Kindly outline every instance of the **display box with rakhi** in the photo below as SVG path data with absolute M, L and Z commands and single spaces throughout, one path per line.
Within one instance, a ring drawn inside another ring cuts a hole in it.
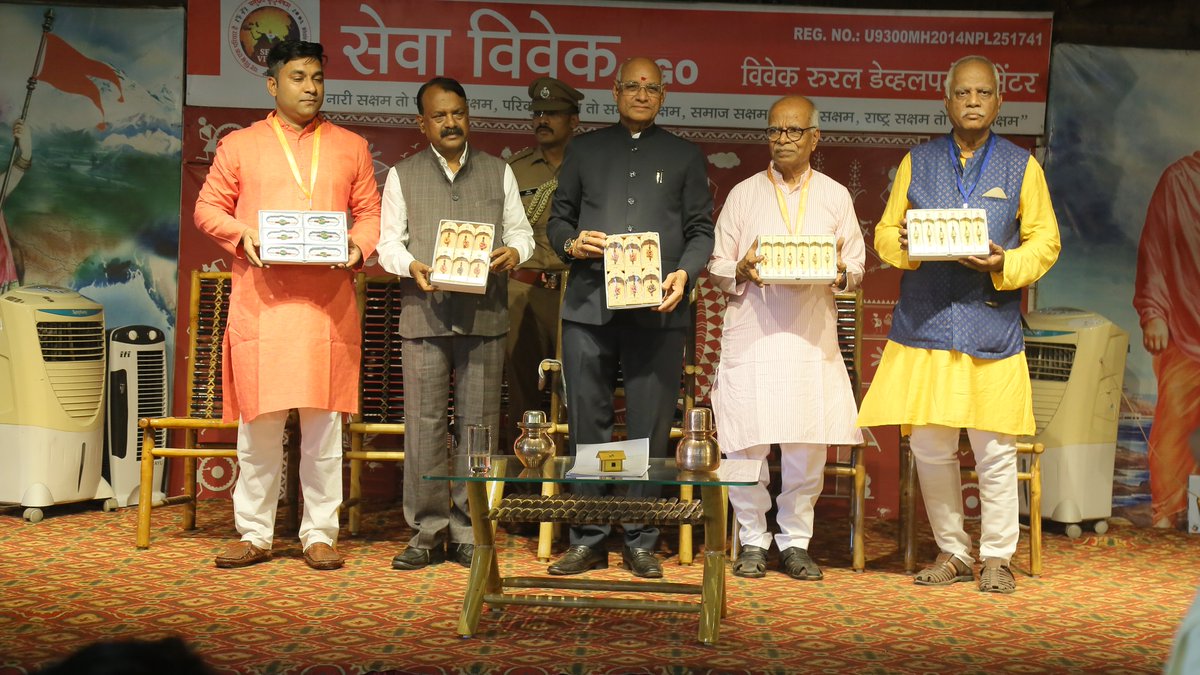
M 345 212 L 319 211 L 279 211 L 263 210 L 259 212 L 260 259 L 265 263 L 317 264 L 331 265 L 348 262 L 348 238 L 347 217 Z
M 836 236 L 823 234 L 788 234 L 784 235 L 764 235 L 759 237 L 758 254 L 764 258 L 756 265 L 760 279 L 766 284 L 832 284 L 837 278 Z
M 432 264 L 431 281 L 440 290 L 481 294 L 485 292 L 489 273 L 495 228 L 494 224 L 447 220 L 440 220 L 438 228 Z
M 607 236 L 604 254 L 606 304 L 609 309 L 626 309 L 657 306 L 663 301 L 661 250 L 657 231 Z
M 986 210 L 982 209 L 909 209 L 907 213 L 908 247 L 908 258 L 913 261 L 944 260 L 956 260 L 968 257 L 987 257 L 990 252 Z

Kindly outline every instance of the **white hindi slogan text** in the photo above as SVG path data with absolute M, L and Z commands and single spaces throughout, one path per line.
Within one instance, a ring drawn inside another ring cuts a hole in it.
M 467 35 L 471 40 L 473 55 L 473 77 L 483 77 L 486 69 L 493 73 L 505 74 L 515 81 L 541 75 L 559 77 L 562 71 L 594 83 L 613 75 L 618 67 L 617 57 L 610 48 L 620 44 L 621 37 L 608 35 L 559 34 L 541 12 L 531 9 L 529 18 L 541 25 L 538 29 L 520 29 L 501 12 L 482 7 L 471 14 Z M 390 67 L 394 64 L 419 76 L 444 72 L 445 41 L 454 34 L 450 29 L 398 27 L 389 27 L 372 7 L 364 3 L 358 8 L 373 25 L 343 25 L 340 32 L 357 37 L 357 44 L 344 46 L 343 52 L 354 69 L 361 75 L 388 74 Z

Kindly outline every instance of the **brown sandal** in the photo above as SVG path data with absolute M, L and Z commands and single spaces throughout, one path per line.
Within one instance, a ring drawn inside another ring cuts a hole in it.
M 1005 560 L 998 558 L 986 558 L 980 575 L 979 588 L 980 592 L 986 592 L 1007 594 L 1015 592 L 1016 588 L 1015 578 Z
M 925 586 L 941 586 L 948 585 L 958 582 L 969 582 L 975 580 L 971 568 L 952 554 L 943 552 L 938 555 L 934 563 L 917 573 L 914 578 L 914 584 Z

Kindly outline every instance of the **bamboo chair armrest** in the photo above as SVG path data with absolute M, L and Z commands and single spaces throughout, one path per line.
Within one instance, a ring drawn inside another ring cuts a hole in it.
M 357 422 L 353 421 L 347 424 L 347 432 L 354 434 L 378 434 L 401 435 L 406 434 L 405 423 Z
M 138 424 L 140 428 L 165 429 L 235 429 L 239 426 L 237 422 L 225 422 L 220 420 L 183 417 L 167 417 L 165 418 L 140 418 Z

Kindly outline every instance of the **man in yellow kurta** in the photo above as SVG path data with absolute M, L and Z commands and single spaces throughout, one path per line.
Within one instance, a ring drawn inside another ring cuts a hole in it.
M 276 109 L 264 119 L 222 140 L 196 205 L 195 224 L 231 254 L 233 283 L 223 348 L 224 420 L 240 422 L 237 441 L 239 474 L 233 496 L 235 521 L 242 538 L 215 559 L 217 567 L 242 567 L 267 560 L 271 550 L 282 463 L 282 431 L 290 409 L 298 408 L 301 430 L 300 480 L 305 508 L 299 534 L 306 563 L 315 569 L 336 569 L 344 563 L 335 548 L 341 491 L 342 414 L 357 411 L 361 334 L 351 270 L 372 253 L 379 238 L 380 199 L 366 140 L 319 117 L 324 95 L 323 50 L 320 44 L 287 40 L 273 46 L 268 56 L 267 90 L 275 99 Z M 352 217 L 346 263 L 333 266 L 285 265 L 264 266 L 259 257 L 258 211 L 263 210 L 347 211 Z
M 983 561 L 979 585 L 981 592 L 1014 592 L 1016 582 L 1008 566 L 1019 536 L 1015 437 L 1035 432 L 1031 391 L 1020 321 L 1020 289 L 1038 280 L 1056 261 L 1060 247 L 1058 229 L 1042 169 L 1027 151 L 989 132 L 1002 103 L 996 66 L 981 56 L 968 56 L 956 62 L 947 74 L 945 104 L 953 132 L 912 149 L 899 165 L 885 212 L 875 231 L 875 247 L 882 260 L 905 271 L 888 341 L 877 373 L 860 409 L 859 426 L 901 424 L 910 441 L 930 522 L 940 552 L 934 564 L 915 575 L 917 585 L 942 585 L 974 580 L 971 540 L 965 532 L 958 453 L 959 430 L 966 428 L 976 460 L 982 516 L 979 554 Z M 955 261 L 909 261 L 905 212 L 909 208 L 985 208 L 990 252 L 986 257 L 971 257 Z

